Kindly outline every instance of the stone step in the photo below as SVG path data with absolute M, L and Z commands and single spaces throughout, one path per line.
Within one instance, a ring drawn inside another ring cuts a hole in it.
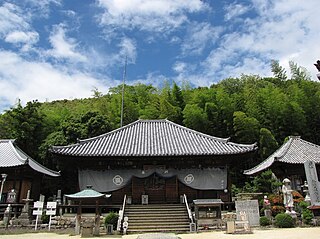
M 136 207 L 130 208 L 132 207 L 126 207 L 125 209 L 133 211 L 146 210 L 169 210 L 167 211 L 174 210 L 186 210 L 186 207 L 167 207 L 169 208 L 163 207 L 148 207 L 144 208 L 140 207 Z
M 130 223 L 131 222 L 137 222 L 141 223 L 146 222 L 172 222 L 176 223 L 184 221 L 189 221 L 189 218 L 187 217 L 182 217 L 166 218 L 136 218 L 128 217 Z
M 182 204 L 162 204 L 158 205 L 152 204 L 147 205 L 128 205 L 125 209 L 124 215 L 129 217 L 129 222 L 128 233 L 141 232 L 170 232 L 189 231 L 189 221 L 188 214 L 184 205 Z
M 151 221 L 160 221 L 162 222 L 167 221 L 171 221 L 172 223 L 172 218 L 162 218 L 146 217 L 127 217 L 129 218 L 129 222 L 136 221 L 136 222 Z M 185 216 L 183 217 L 174 217 L 174 221 L 177 222 L 188 220 L 189 220 L 189 218 Z
M 133 212 L 125 210 L 124 214 L 133 216 L 136 215 L 134 216 L 147 215 L 145 216 L 150 215 L 159 216 L 164 215 L 164 216 L 168 215 L 166 216 L 178 215 L 182 216 L 184 215 L 188 215 L 187 212 L 179 211 L 173 212 L 161 211 L 157 211 L 149 212 L 151 211 L 145 212 L 140 212 L 142 211 L 137 212 Z
M 166 232 L 166 233 L 170 232 L 174 233 L 183 232 L 189 232 L 189 227 L 187 228 L 181 228 L 177 230 L 178 229 L 172 228 L 168 228 L 165 230 L 164 230 L 161 228 L 144 229 L 143 230 L 139 229 L 128 229 L 127 233 L 131 234 L 136 233 L 147 233 L 162 232 Z
M 168 204 L 126 204 L 126 207 L 144 207 L 142 208 L 151 207 L 185 207 L 185 204 L 172 204 L 166 203 Z
M 180 219 L 175 218 L 174 221 L 171 219 L 163 220 L 155 218 L 151 220 L 146 219 L 144 220 L 139 219 L 139 220 L 129 218 L 129 221 L 130 225 L 133 224 L 174 224 L 185 223 L 189 223 L 189 219 L 187 218 L 178 218 Z
M 159 229 L 184 229 L 189 228 L 189 224 L 173 225 L 168 224 L 164 225 L 140 225 L 130 226 L 130 223 L 129 225 L 129 229 L 137 230 L 138 229 L 154 229 L 152 228 Z

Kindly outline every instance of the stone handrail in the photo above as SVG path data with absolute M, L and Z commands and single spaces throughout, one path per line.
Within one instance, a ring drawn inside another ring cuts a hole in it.
M 124 195 L 124 198 L 122 207 L 119 211 L 119 215 L 117 225 L 117 231 L 120 231 L 122 227 L 122 222 L 124 214 L 125 207 L 126 201 L 126 197 L 128 196 Z
M 183 195 L 184 199 L 184 200 L 188 214 L 191 224 L 192 223 L 194 222 L 193 219 L 191 211 L 189 207 L 186 194 Z

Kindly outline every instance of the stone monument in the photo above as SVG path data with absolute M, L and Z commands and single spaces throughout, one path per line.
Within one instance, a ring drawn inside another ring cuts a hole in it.
M 259 219 L 260 221 L 259 209 L 259 205 L 258 200 L 239 200 L 235 202 L 236 212 L 237 216 L 237 220 L 240 220 L 240 213 L 246 212 L 245 213 L 246 215 L 250 226 L 259 226 L 260 224 Z
M 12 189 L 12 191 L 11 189 L 9 193 L 8 191 L 7 199 L 6 202 L 12 204 L 16 203 L 16 198 L 17 194 L 15 190 L 16 189 Z
M 304 185 L 302 186 L 303 190 L 304 195 L 305 193 L 305 197 L 304 201 L 310 204 L 311 204 L 311 200 L 309 192 L 309 187 L 307 181 L 304 181 Z
M 8 228 L 9 223 L 10 219 L 11 208 L 11 204 L 8 204 L 7 208 L 5 209 L 4 214 L 3 221 L 5 228 Z
M 26 199 L 24 199 L 22 200 L 26 203 L 25 204 L 22 210 L 21 214 L 18 219 L 14 220 L 14 224 L 24 226 L 28 226 L 30 223 L 30 202 L 34 201 L 31 199 L 30 198 L 30 190 L 28 190 Z
M 315 163 L 311 161 L 306 161 L 304 164 L 305 171 L 308 184 L 308 189 L 310 196 L 311 205 L 314 206 L 320 206 L 320 183 L 318 180 L 317 172 Z
M 129 227 L 128 221 L 128 217 L 126 217 L 128 216 L 124 217 L 123 228 L 123 234 L 126 235 L 127 233 L 128 225 Z

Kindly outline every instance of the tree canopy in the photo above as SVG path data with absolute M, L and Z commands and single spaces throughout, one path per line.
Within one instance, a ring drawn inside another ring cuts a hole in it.
M 279 146 L 288 135 L 299 135 L 306 140 L 316 144 L 320 143 L 320 83 L 311 80 L 306 70 L 291 61 L 290 66 L 292 75 L 291 80 L 277 61 L 272 61 L 271 68 L 274 76 L 264 78 L 254 75 L 243 75 L 238 78 L 228 78 L 208 87 L 193 88 L 189 85 L 167 84 L 161 89 L 146 84 L 125 85 L 124 108 L 124 125 L 140 119 L 161 119 L 166 118 L 181 125 L 218 137 L 230 137 L 232 141 L 239 143 L 257 143 L 259 147 L 258 161 L 265 159 Z M 35 159 L 45 164 L 49 163 L 47 149 L 52 145 L 64 145 L 74 143 L 79 139 L 90 138 L 110 131 L 120 126 L 121 93 L 122 85 L 110 89 L 108 93 L 104 94 L 95 89 L 92 98 L 58 101 L 41 103 L 37 101 L 28 102 L 25 106 L 18 104 L 0 115 L 0 138 L 14 138 L 22 149 Z

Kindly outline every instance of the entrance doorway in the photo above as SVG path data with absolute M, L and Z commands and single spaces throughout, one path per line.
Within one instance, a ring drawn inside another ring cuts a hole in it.
M 141 204 L 141 195 L 148 195 L 148 203 L 152 204 L 153 203 L 175 203 L 179 202 L 178 189 L 177 179 L 176 176 L 169 178 L 165 178 L 161 177 L 155 173 L 150 176 L 146 178 L 142 178 L 132 177 L 132 195 L 133 203 Z

